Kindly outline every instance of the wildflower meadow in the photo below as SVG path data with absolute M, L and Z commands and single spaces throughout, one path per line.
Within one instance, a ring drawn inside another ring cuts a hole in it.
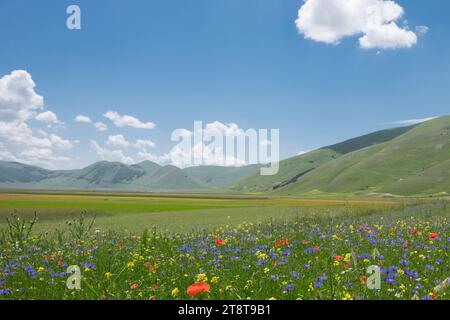
M 442 207 L 429 209 L 420 207 L 395 213 L 374 214 L 358 217 L 319 218 L 313 215 L 301 216 L 289 221 L 268 220 L 260 223 L 244 223 L 208 229 L 193 229 L 189 232 L 161 232 L 155 229 L 145 230 L 142 234 L 123 233 L 97 229 L 94 221 L 81 216 L 64 230 L 55 230 L 49 234 L 34 233 L 32 229 L 36 220 L 26 221 L 13 215 L 1 234 L 0 269 L 0 299 L 132 299 L 155 300 L 180 299 L 255 299 L 272 300 L 277 299 L 300 300 L 323 299 L 352 300 L 382 299 L 419 300 L 450 299 L 449 256 L 450 234 L 448 208 Z M 378 289 L 368 285 L 372 275 L 368 270 L 371 266 L 379 271 L 380 283 Z M 79 279 L 78 286 L 70 286 L 78 282 L 69 266 L 78 267 Z

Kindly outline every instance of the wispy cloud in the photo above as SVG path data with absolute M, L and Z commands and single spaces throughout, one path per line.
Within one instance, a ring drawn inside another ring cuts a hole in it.
M 156 125 L 152 122 L 143 122 L 135 117 L 128 115 L 121 115 L 118 113 L 114 111 L 109 111 L 104 114 L 104 117 L 109 119 L 110 120 L 118 127 L 125 127 L 127 126 L 132 127 L 138 129 L 153 129 Z
M 400 125 L 412 125 L 421 123 L 438 118 L 437 116 L 432 116 L 434 117 L 430 117 L 418 119 L 414 119 L 402 120 L 389 123 L 387 124 Z

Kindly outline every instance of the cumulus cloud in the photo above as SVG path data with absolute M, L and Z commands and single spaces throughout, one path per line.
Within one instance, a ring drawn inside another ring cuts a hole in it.
M 67 150 L 72 148 L 73 147 L 73 143 L 70 140 L 64 139 L 54 134 L 50 134 L 49 138 L 53 146 L 57 148 Z
M 44 111 L 46 112 L 39 113 L 35 118 L 36 120 L 50 124 L 57 124 L 61 123 L 58 119 L 57 115 L 54 112 L 50 111 Z
M 119 150 L 112 150 L 105 148 L 101 147 L 95 140 L 90 140 L 91 147 L 94 151 L 102 160 L 109 161 L 116 161 L 121 162 L 127 164 L 133 164 L 136 162 L 130 157 L 125 155 L 123 151 L 124 150 L 117 149 Z
M 109 128 L 108 127 L 105 123 L 101 122 L 98 122 L 94 123 L 94 127 L 98 130 L 101 131 L 105 131 Z
M 241 128 L 235 123 L 231 123 L 225 124 L 219 121 L 215 121 L 207 124 L 202 129 L 203 140 L 199 141 L 192 139 L 199 128 L 190 131 L 186 129 L 180 129 L 176 130 L 175 137 L 181 137 L 191 142 L 186 145 L 181 142 L 176 145 L 166 154 L 162 156 L 163 161 L 169 159 L 170 163 L 179 167 L 183 167 L 196 165 L 240 166 L 262 162 L 267 162 L 261 158 L 264 151 L 268 151 L 272 145 L 272 141 L 262 136 L 255 130 L 245 130 Z M 240 143 L 244 143 L 244 150 L 238 147 Z
M 338 44 L 343 38 L 360 35 L 359 44 L 361 48 L 372 49 L 386 49 L 409 48 L 413 46 L 417 43 L 417 35 L 406 26 L 401 27 L 396 23 L 404 14 L 404 9 L 394 1 L 382 0 L 306 0 L 298 12 L 298 18 L 295 22 L 298 30 L 307 39 L 330 44 Z M 420 26 L 421 31 L 428 27 Z
M 75 118 L 75 122 L 84 123 L 91 123 L 91 119 L 87 116 L 83 115 L 77 115 Z
M 118 127 L 125 127 L 127 126 L 132 127 L 138 129 L 153 129 L 156 125 L 152 122 L 143 122 L 135 117 L 128 115 L 121 115 L 118 113 L 114 111 L 109 111 L 104 114 L 104 117 L 110 120 Z
M 55 134 L 49 134 L 42 129 L 29 127 L 28 121 L 34 119 L 49 124 L 61 123 L 55 113 L 48 111 L 43 111 L 44 107 L 44 99 L 34 91 L 35 84 L 31 76 L 27 71 L 21 70 L 17 70 L 0 78 L 0 143 L 1 149 L 0 156 L 0 160 L 24 162 L 24 163 L 44 166 L 50 168 L 55 168 L 57 163 L 61 161 L 68 161 L 67 157 L 54 154 L 55 150 L 67 150 L 73 147 L 73 142 L 62 138 Z
M 137 139 L 135 143 L 132 145 L 137 149 L 144 151 L 148 148 L 153 148 L 155 147 L 155 143 L 152 141 L 151 140 Z
M 125 139 L 123 135 L 119 134 L 117 135 L 113 135 L 109 136 L 107 142 L 106 140 L 106 144 L 116 146 L 126 147 L 130 146 L 130 143 Z
M 3 76 L 0 80 L 0 119 L 3 121 L 25 121 L 33 117 L 38 109 L 42 109 L 44 105 L 44 101 L 43 97 L 37 94 L 34 89 L 35 88 L 35 84 L 31 76 L 27 71 L 21 70 L 16 70 L 7 75 Z

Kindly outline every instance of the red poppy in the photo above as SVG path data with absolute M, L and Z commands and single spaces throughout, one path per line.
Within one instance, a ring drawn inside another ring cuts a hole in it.
M 414 235 L 418 234 L 419 230 L 417 229 L 413 229 L 412 231 L 411 229 L 411 234 Z
M 346 269 L 350 268 L 350 265 L 348 263 L 344 263 L 343 267 Z
M 282 239 L 281 241 L 282 245 L 289 246 L 289 242 L 288 239 Z
M 158 267 L 154 266 L 150 268 L 150 272 L 152 272 L 152 273 L 156 271 L 158 269 L 156 268 Z
M 57 262 L 59 266 L 62 266 L 64 263 L 64 261 L 62 257 L 59 257 L 58 260 L 58 262 Z
M 202 282 L 198 282 L 191 285 L 187 288 L 187 294 L 192 297 L 193 297 L 204 292 L 209 292 L 210 288 L 210 285 L 206 283 Z
M 151 290 L 156 290 L 158 288 L 157 284 L 152 284 L 151 286 Z
M 117 244 L 118 249 L 123 249 L 125 246 L 123 242 L 121 242 Z
M 137 289 L 138 288 L 138 284 L 135 283 L 131 285 L 130 288 L 133 289 Z
M 147 268 L 150 268 L 151 266 L 151 262 L 147 262 L 143 265 Z
M 224 244 L 224 241 L 221 239 L 216 239 L 215 243 L 216 243 L 217 246 L 220 246 Z
M 343 259 L 343 257 L 338 255 L 339 256 L 335 256 L 335 260 L 338 261 L 342 261 Z
M 437 238 L 440 236 L 436 233 L 429 233 L 429 239 L 432 240 Z
M 281 245 L 279 241 L 276 241 L 274 245 L 276 249 L 277 248 L 281 246 L 279 245 Z
M 320 246 L 314 246 L 313 248 L 314 252 L 316 252 L 320 250 Z

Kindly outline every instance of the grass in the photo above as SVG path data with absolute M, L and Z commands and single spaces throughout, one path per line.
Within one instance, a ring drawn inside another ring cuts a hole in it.
M 155 229 L 139 232 L 111 231 L 104 220 L 91 225 L 92 220 L 81 216 L 70 224 L 45 234 L 30 231 L 29 225 L 16 218 L 0 234 L 0 299 L 235 299 L 336 299 L 340 300 L 361 299 L 450 299 L 448 278 L 450 229 L 449 219 L 450 213 L 446 202 L 393 208 L 375 202 L 356 205 L 337 205 L 334 199 L 325 206 L 304 206 L 302 212 L 293 212 L 288 220 L 278 214 L 294 209 L 289 206 L 276 211 L 276 206 L 257 207 L 216 209 L 215 213 L 201 217 L 221 226 L 204 228 L 197 224 L 199 215 L 191 223 L 191 230 L 181 231 Z M 80 291 L 67 288 L 68 266 L 78 266 L 80 270 Z M 380 285 L 377 290 L 367 287 L 371 274 L 367 271 L 369 266 L 376 266 L 380 272 Z M 258 222 L 242 222 L 247 210 L 253 210 Z M 165 213 L 165 215 L 180 214 L 175 220 L 192 211 Z M 105 230 L 95 230 L 95 224 L 104 224 Z M 138 215 L 144 224 L 147 217 Z M 223 219 L 230 221 L 229 225 L 222 223 Z M 236 215 L 227 218 L 235 209 Z M 125 224 L 126 216 L 120 216 Z
M 276 218 L 287 220 L 300 216 L 310 215 L 312 209 L 317 213 L 326 214 L 331 211 L 335 215 L 339 215 L 344 211 L 348 214 L 353 211 L 380 212 L 397 209 L 405 204 L 399 201 L 388 201 L 355 199 L 351 200 L 333 199 L 300 199 L 251 197 L 245 198 L 241 196 L 235 197 L 228 195 L 185 195 L 181 194 L 165 195 L 149 195 L 137 194 L 91 193 L 66 194 L 62 193 L 5 193 L 0 195 L 0 226 L 14 209 L 21 217 L 29 219 L 36 212 L 39 218 L 35 230 L 44 231 L 62 227 L 67 221 L 71 220 L 81 212 L 85 212 L 89 216 L 96 216 L 96 227 L 103 229 L 126 230 L 140 232 L 146 228 L 157 228 L 161 230 L 189 230 L 192 226 L 213 227 L 223 225 L 233 225 L 244 222 L 258 222 L 265 219 Z

